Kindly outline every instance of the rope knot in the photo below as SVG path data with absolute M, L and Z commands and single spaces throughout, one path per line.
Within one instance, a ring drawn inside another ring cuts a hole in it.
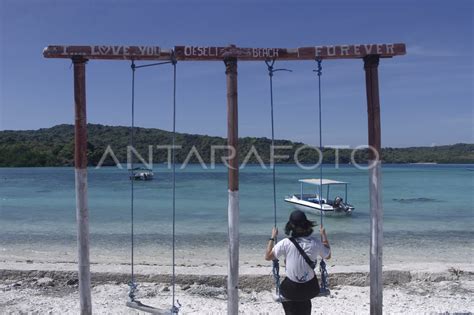
M 130 281 L 128 284 L 130 289 L 128 295 L 130 299 L 131 302 L 135 301 L 135 293 L 137 290 L 137 285 L 134 281 Z
M 171 56 L 171 63 L 174 67 L 177 63 L 177 61 L 175 51 L 173 49 Z
M 322 74 L 322 60 L 320 59 L 316 59 L 317 64 L 317 68 L 318 69 L 314 70 L 317 74 L 319 76 L 323 75 Z

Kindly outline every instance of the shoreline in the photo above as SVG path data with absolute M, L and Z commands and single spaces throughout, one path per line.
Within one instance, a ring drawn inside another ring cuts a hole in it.
M 401 285 L 415 281 L 436 282 L 465 280 L 474 281 L 474 266 L 470 264 L 451 263 L 446 265 L 438 263 L 426 264 L 417 264 L 413 263 L 400 265 L 385 265 L 383 271 L 384 285 Z M 77 279 L 77 263 L 53 262 L 42 263 L 20 262 L 12 262 L 2 261 L 3 266 L 0 270 L 0 282 L 11 281 L 21 281 L 28 278 L 47 278 L 56 279 L 60 283 Z M 211 286 L 226 287 L 227 266 L 218 266 L 211 264 L 205 263 L 192 266 L 176 266 L 176 284 L 188 285 L 195 283 Z M 333 268 L 328 267 L 330 286 L 369 286 L 369 278 L 368 265 L 358 266 L 340 266 Z M 271 290 L 273 286 L 273 279 L 270 265 L 256 267 L 243 265 L 239 271 L 240 288 L 258 291 Z M 129 264 L 91 264 L 91 274 L 92 282 L 96 285 L 110 282 L 127 284 L 130 278 Z M 169 284 L 171 280 L 171 269 L 169 265 L 135 264 L 135 277 L 137 281 Z M 280 275 L 284 277 L 284 266 L 281 267 Z
M 438 282 L 449 281 L 461 281 L 463 280 L 474 281 L 474 272 L 467 272 L 461 269 L 450 269 L 443 272 L 414 272 L 398 270 L 387 270 L 383 272 L 384 285 L 400 285 L 407 284 L 413 281 Z M 48 278 L 59 284 L 76 283 L 77 277 L 77 271 L 58 271 L 32 270 L 22 270 L 0 269 L 0 282 L 14 282 L 23 281 L 29 279 L 34 282 L 40 279 Z M 177 285 L 187 285 L 196 284 L 205 285 L 213 287 L 226 287 L 226 282 L 227 276 L 223 275 L 201 274 L 177 274 L 175 280 Z M 369 272 L 356 272 L 342 273 L 330 273 L 329 282 L 330 287 L 339 286 L 346 286 L 369 287 Z M 243 290 L 253 290 L 257 292 L 266 291 L 270 291 L 274 286 L 272 275 L 250 274 L 244 274 L 239 276 L 239 288 Z M 112 282 L 116 284 L 127 284 L 130 279 L 130 274 L 124 273 L 102 272 L 92 272 L 91 277 L 92 285 L 95 286 Z M 171 274 L 148 275 L 146 274 L 135 274 L 135 278 L 137 282 L 154 283 L 169 285 L 173 279 Z
M 474 310 L 473 296 L 474 292 L 474 270 L 471 265 L 463 265 L 469 270 L 459 269 L 444 269 L 437 263 L 424 270 L 384 270 L 384 313 L 391 314 L 459 313 L 471 314 Z M 65 270 L 63 264 L 50 264 L 57 270 L 35 269 L 26 267 L 41 267 L 41 264 L 15 264 L 9 266 L 17 269 L 0 269 L 0 313 L 6 314 L 45 313 L 78 314 L 79 308 L 77 271 Z M 201 273 L 176 274 L 176 297 L 181 305 L 180 314 L 227 314 L 226 276 L 211 274 L 201 265 Z M 370 305 L 370 291 L 367 272 L 359 272 L 354 269 L 350 272 L 334 272 L 329 275 L 330 295 L 312 299 L 313 314 L 368 314 Z M 104 271 L 93 271 L 91 284 L 93 313 L 139 315 L 137 311 L 126 307 L 128 289 L 129 273 Z M 282 306 L 271 299 L 274 288 L 272 274 L 253 273 L 239 276 L 239 312 L 245 314 L 283 314 Z M 172 295 L 171 274 L 136 273 L 136 279 L 138 284 L 137 299 L 145 304 L 164 309 L 170 309 Z M 93 265 L 91 269 L 101 269 Z M 76 267 L 73 263 L 68 267 Z

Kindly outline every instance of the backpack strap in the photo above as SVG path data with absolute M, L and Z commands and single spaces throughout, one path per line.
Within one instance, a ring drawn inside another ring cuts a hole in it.
M 295 238 L 292 237 L 288 239 L 295 245 L 295 246 L 299 252 L 306 262 L 312 269 L 316 268 L 316 263 L 310 259 L 303 249 L 302 249 L 298 243 L 295 239 Z

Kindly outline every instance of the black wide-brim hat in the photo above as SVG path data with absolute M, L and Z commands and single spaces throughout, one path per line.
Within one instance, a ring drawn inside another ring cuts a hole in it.
M 293 225 L 303 227 L 314 224 L 312 223 L 314 222 L 309 221 L 306 216 L 304 212 L 300 210 L 294 210 L 290 215 L 290 216 L 289 220 Z

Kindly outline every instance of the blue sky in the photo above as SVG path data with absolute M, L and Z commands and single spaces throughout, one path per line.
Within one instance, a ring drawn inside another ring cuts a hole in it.
M 383 146 L 399 147 L 467 142 L 473 143 L 473 1 L 348 1 L 119 1 L 50 1 L 0 0 L 1 23 L 0 76 L 0 129 L 37 129 L 64 123 L 73 123 L 72 69 L 68 60 L 42 58 L 42 48 L 50 44 L 102 44 L 155 45 L 168 48 L 178 45 L 227 45 L 232 43 L 242 47 L 294 47 L 314 45 L 405 42 L 408 52 L 406 56 L 382 60 L 379 67 Z M 363 64 L 361 60 L 323 61 L 323 114 L 324 144 L 329 145 L 358 145 L 367 143 L 367 120 Z M 226 98 L 224 65 L 219 62 L 180 62 L 178 66 L 178 110 L 177 127 L 180 132 L 226 136 Z M 317 144 L 316 78 L 313 72 L 314 62 L 303 62 L 277 62 L 278 66 L 292 69 L 293 73 L 279 73 L 274 77 L 276 137 Z M 130 121 L 130 63 L 122 61 L 89 61 L 87 68 L 88 122 L 111 125 L 128 125 Z M 268 76 L 264 62 L 239 62 L 239 136 L 270 136 Z M 140 69 L 137 74 L 136 125 L 171 130 L 172 66 Z

